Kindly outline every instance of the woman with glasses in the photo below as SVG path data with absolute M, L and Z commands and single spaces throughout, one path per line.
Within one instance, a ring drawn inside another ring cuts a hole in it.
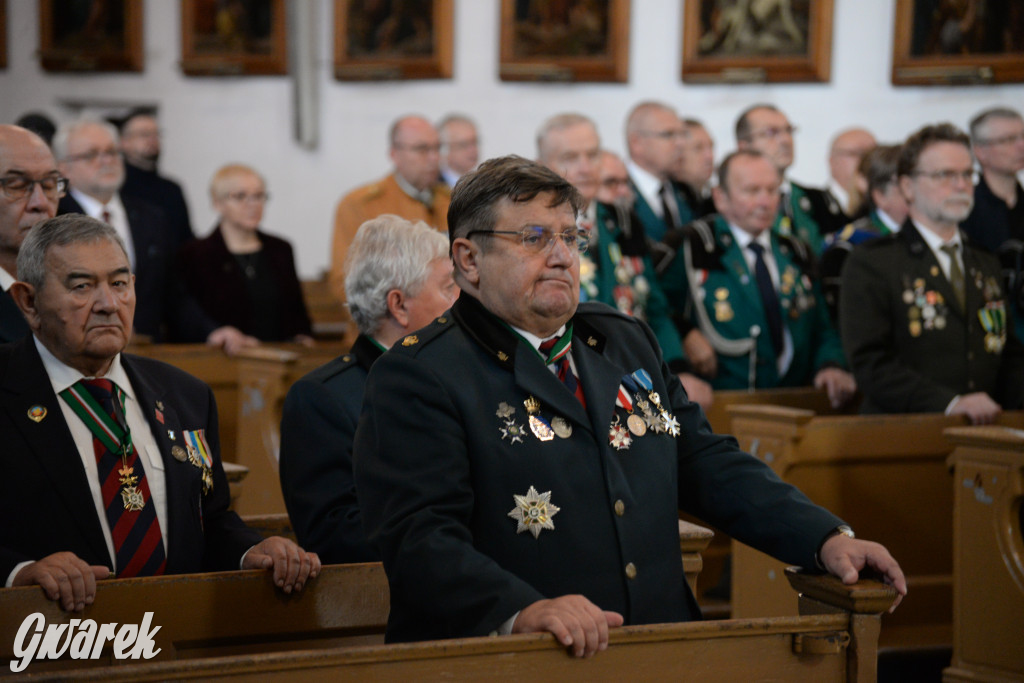
M 212 202 L 221 219 L 210 235 L 185 245 L 179 255 L 179 273 L 187 288 L 209 315 L 222 325 L 231 325 L 260 340 L 270 342 L 293 341 L 312 345 L 311 326 L 295 268 L 293 250 L 288 241 L 259 230 L 265 206 L 269 198 L 263 178 L 253 168 L 233 163 L 219 169 L 212 178 L 210 188 Z

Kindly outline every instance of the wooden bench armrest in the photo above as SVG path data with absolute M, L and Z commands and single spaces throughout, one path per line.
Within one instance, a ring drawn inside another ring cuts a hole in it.
M 881 614 L 889 609 L 897 597 L 896 589 L 880 581 L 862 579 L 851 585 L 846 585 L 837 577 L 827 574 L 811 574 L 797 567 L 787 567 L 786 577 L 792 588 L 802 596 L 842 610 L 857 614 Z

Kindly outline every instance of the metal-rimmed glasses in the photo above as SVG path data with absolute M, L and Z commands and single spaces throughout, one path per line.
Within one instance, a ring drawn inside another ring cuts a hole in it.
M 4 196 L 9 200 L 14 201 L 23 199 L 32 193 L 37 184 L 48 199 L 56 199 L 64 196 L 68 187 L 68 180 L 62 176 L 52 175 L 37 179 L 19 175 L 14 175 L 0 178 L 0 187 Z
M 518 236 L 525 249 L 534 253 L 540 253 L 550 249 L 556 239 L 561 240 L 570 251 L 574 250 L 581 254 L 585 253 L 590 245 L 587 235 L 577 230 L 570 230 L 563 232 L 555 232 L 547 228 L 537 226 L 533 226 L 520 231 L 500 230 L 473 230 L 467 233 L 466 237 L 470 238 L 476 234 L 482 234 Z

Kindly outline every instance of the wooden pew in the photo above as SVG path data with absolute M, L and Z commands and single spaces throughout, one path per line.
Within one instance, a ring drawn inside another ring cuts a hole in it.
M 741 446 L 765 462 L 785 480 L 797 486 L 812 499 L 847 521 L 860 537 L 883 543 L 895 555 L 908 578 L 909 595 L 896 613 L 885 618 L 881 638 L 881 647 L 949 647 L 952 642 L 952 548 L 950 530 L 953 502 L 946 460 L 953 446 L 943 435 L 943 428 L 965 425 L 965 418 L 931 414 L 862 416 L 816 416 L 812 411 L 768 406 L 735 406 L 731 408 L 733 430 Z M 733 547 L 732 615 L 742 617 L 797 614 L 796 602 L 783 583 L 783 564 L 734 540 Z M 1024 413 L 1004 413 L 1000 423 L 1016 427 L 1024 427 Z
M 895 591 L 881 583 L 863 582 L 848 588 L 832 578 L 790 574 L 790 582 L 800 594 L 804 616 L 779 618 L 633 626 L 612 630 L 609 649 L 590 659 L 571 658 L 549 633 L 388 645 L 363 645 L 324 649 L 291 651 L 114 665 L 100 668 L 59 671 L 38 680 L 74 680 L 135 681 L 201 678 L 205 680 L 307 680 L 340 681 L 393 680 L 507 681 L 568 680 L 620 681 L 624 680 L 677 681 L 698 673 L 702 682 L 746 680 L 757 676 L 783 681 L 874 681 L 880 614 L 893 602 Z
M 346 306 L 336 299 L 330 289 L 325 274 L 316 280 L 303 280 L 301 284 L 304 301 L 311 320 L 314 338 L 324 340 L 342 340 L 350 347 L 358 333 Z
M 954 615 L 952 664 L 943 672 L 943 681 L 1024 681 L 1024 540 L 1022 536 L 1024 487 L 1024 433 L 1000 427 L 959 427 L 945 430 L 946 436 L 956 448 L 948 460 L 953 470 L 954 509 L 953 540 L 953 577 Z

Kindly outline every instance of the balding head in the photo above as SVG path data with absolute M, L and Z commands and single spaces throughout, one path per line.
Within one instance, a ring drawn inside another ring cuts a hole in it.
M 857 168 L 861 160 L 867 152 L 877 146 L 877 142 L 874 136 L 868 131 L 862 128 L 851 128 L 842 131 L 835 136 L 830 147 L 829 161 L 831 177 L 844 189 L 849 193 L 857 191 L 856 184 Z
M 638 104 L 628 116 L 626 128 L 627 145 L 630 158 L 636 165 L 663 181 L 667 180 L 680 167 L 684 153 L 685 130 L 681 121 L 674 109 L 662 103 L 648 101 Z
M 38 222 L 55 216 L 60 192 L 59 173 L 55 159 L 46 143 L 37 135 L 21 127 L 10 125 L 0 125 L 0 175 L 3 185 L 0 195 L 0 266 L 13 276 L 17 275 L 16 258 L 27 231 Z M 26 187 L 26 182 L 38 181 Z
M 394 122 L 390 130 L 390 157 L 398 174 L 407 182 L 419 190 L 425 190 L 437 183 L 440 171 L 440 139 L 437 131 L 431 122 L 420 116 L 404 116 Z

